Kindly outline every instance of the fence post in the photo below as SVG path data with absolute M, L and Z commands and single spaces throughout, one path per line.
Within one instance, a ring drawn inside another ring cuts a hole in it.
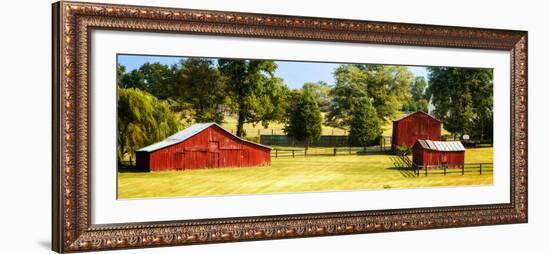
M 462 164 L 462 174 L 463 176 L 465 172 L 464 171 L 464 164 Z
M 279 150 L 275 149 L 276 155 L 275 153 L 276 156 L 274 157 L 278 158 L 278 151 Z
M 425 166 L 425 176 L 428 176 L 428 168 L 429 167 Z
M 482 174 L 482 163 L 480 163 L 479 170 L 481 176 Z
M 292 149 L 292 157 L 295 158 L 295 151 L 296 150 Z
M 444 176 L 445 176 L 447 171 L 447 167 L 445 166 L 443 167 L 444 171 Z
M 349 155 L 351 155 L 351 145 L 349 148 Z
M 304 157 L 307 157 L 307 149 L 305 149 L 304 152 Z
M 337 148 L 335 146 L 334 151 L 333 155 L 334 154 L 335 157 L 337 153 Z

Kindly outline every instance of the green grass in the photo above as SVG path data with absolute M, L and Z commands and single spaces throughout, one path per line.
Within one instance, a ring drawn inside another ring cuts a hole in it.
M 309 192 L 339 190 L 354 190 L 448 186 L 487 185 L 493 183 L 493 175 L 489 172 L 483 174 L 469 173 L 463 176 L 459 174 L 453 174 L 445 176 L 439 174 L 415 176 L 410 170 L 405 170 L 395 167 L 393 161 L 395 156 L 384 154 L 376 155 L 322 156 L 287 158 L 272 158 L 272 166 L 241 168 L 209 169 L 145 173 L 118 173 L 118 196 L 123 199 L 130 198 L 224 195 L 276 193 L 289 192 Z M 492 162 L 493 148 L 467 149 L 466 158 L 466 163 Z

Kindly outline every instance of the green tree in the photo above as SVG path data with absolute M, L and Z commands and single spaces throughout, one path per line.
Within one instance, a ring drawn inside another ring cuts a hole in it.
M 136 88 L 141 90 L 144 91 L 147 89 L 145 79 L 143 73 L 139 70 L 137 69 L 125 74 L 120 78 L 121 82 L 117 82 L 121 88 Z M 117 72 L 118 74 L 118 69 Z
M 351 115 L 356 100 L 365 97 L 370 98 L 373 106 L 376 110 L 379 119 L 386 120 L 396 116 L 404 104 L 409 100 L 410 96 L 409 88 L 412 81 L 413 74 L 405 67 L 399 66 L 375 65 L 354 65 L 346 64 L 338 67 L 334 73 L 336 81 L 334 89 L 330 92 L 333 97 L 327 117 L 327 123 L 332 126 L 339 127 L 345 127 L 350 125 Z
M 261 123 L 264 127 L 268 126 L 270 121 L 282 121 L 284 114 L 285 97 L 288 90 L 283 84 L 281 79 L 274 76 L 277 66 L 275 61 L 261 60 L 218 59 L 218 68 L 222 74 L 227 78 L 227 88 L 230 99 L 230 104 L 233 110 L 238 115 L 236 130 L 236 136 L 245 137 L 244 126 L 245 122 L 255 124 Z
M 421 76 L 417 76 L 414 80 L 410 87 L 410 93 L 411 95 L 409 100 L 402 106 L 402 111 L 410 112 L 419 111 L 428 112 L 428 105 L 426 91 L 427 84 L 425 78 Z
M 160 99 L 167 99 L 173 96 L 174 88 L 174 73 L 176 69 L 176 66 L 168 67 L 170 66 L 158 63 L 144 63 L 139 69 L 135 69 L 126 74 L 126 66 L 117 66 L 117 83 L 119 87 L 126 88 L 136 88 L 149 93 Z
M 350 140 L 350 144 L 354 146 L 361 146 L 366 147 L 366 146 L 375 144 L 380 141 L 381 136 L 382 132 L 380 121 L 377 115 L 376 110 L 371 103 L 368 98 L 364 97 L 357 100 L 353 109 L 351 119 L 349 136 Z
M 316 83 L 308 82 L 303 84 L 302 91 L 306 91 L 312 95 L 318 103 L 321 112 L 328 112 L 329 106 L 332 99 L 332 95 L 331 97 L 330 92 L 332 90 L 331 86 L 325 82 L 321 81 L 320 81 Z
M 493 71 L 489 69 L 459 68 L 448 67 L 428 67 L 430 84 L 428 88 L 433 104 L 435 108 L 434 112 L 435 116 L 441 119 L 446 129 L 456 135 L 468 134 L 472 137 L 484 138 L 485 139 L 492 138 L 493 106 Z
M 123 87 L 123 82 L 122 82 L 124 77 L 126 73 L 126 66 L 122 65 L 117 63 L 117 87 Z
M 421 76 L 417 76 L 412 84 L 410 89 L 411 95 L 411 99 L 416 102 L 417 102 L 423 99 L 426 99 L 424 95 L 427 84 L 425 78 Z
M 311 142 L 319 139 L 322 131 L 322 116 L 315 98 L 307 92 L 301 92 L 303 93 L 294 94 L 295 101 L 288 107 L 287 115 L 288 119 L 284 128 L 285 133 L 299 141 L 305 141 L 306 155 Z
M 143 90 L 148 92 L 156 97 L 160 99 L 167 99 L 172 97 L 174 93 L 174 87 L 175 83 L 173 81 L 176 69 L 176 65 L 171 67 L 165 64 L 161 64 L 157 62 L 158 63 L 146 63 L 141 66 L 139 70 L 143 75 L 145 86 Z
M 196 122 L 213 122 L 222 123 L 224 116 L 221 109 L 226 99 L 226 90 L 223 75 L 222 77 L 212 60 L 201 58 L 188 58 L 180 63 L 181 67 L 176 71 L 174 81 L 176 85 L 173 89 L 174 93 L 178 100 L 191 104 L 194 110 L 194 115 L 193 117 Z
M 165 101 L 159 100 L 153 96 L 145 92 L 135 88 L 118 88 L 117 99 L 117 159 L 119 163 L 125 158 L 129 157 L 131 161 L 134 156 L 135 151 L 143 147 L 159 141 L 178 131 L 181 126 L 177 115 L 170 111 L 169 106 Z
M 428 101 L 425 99 L 421 99 L 416 102 L 417 110 L 417 111 L 421 111 L 427 113 L 428 113 Z

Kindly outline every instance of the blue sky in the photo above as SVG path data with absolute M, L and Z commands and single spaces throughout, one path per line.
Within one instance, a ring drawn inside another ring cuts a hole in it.
M 278 68 L 276 74 L 276 76 L 283 78 L 286 85 L 290 88 L 300 88 L 306 82 L 312 82 L 323 81 L 331 85 L 334 85 L 334 78 L 332 74 L 335 68 L 341 64 L 329 63 L 305 62 L 276 61 Z M 159 63 L 169 65 L 177 64 L 183 57 L 163 56 L 153 56 L 131 55 L 118 55 L 118 63 L 126 66 L 126 70 L 129 71 L 139 68 L 143 64 L 147 62 L 152 63 Z M 427 80 L 427 67 L 409 66 L 407 68 L 416 76 L 424 76 Z

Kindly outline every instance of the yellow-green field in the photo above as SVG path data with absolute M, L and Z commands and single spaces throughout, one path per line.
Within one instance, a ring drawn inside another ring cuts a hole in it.
M 444 175 L 440 174 L 433 174 L 416 176 L 412 171 L 397 167 L 394 163 L 396 156 L 384 154 L 374 155 L 356 155 L 272 158 L 272 166 L 241 168 L 209 169 L 178 171 L 173 171 L 157 173 L 118 173 L 118 197 L 122 199 L 131 198 L 225 195 L 277 193 L 288 192 L 306 192 L 340 190 L 355 190 L 397 188 L 409 188 L 447 186 L 487 185 L 493 183 L 493 172 L 484 172 L 481 176 L 477 173 L 455 174 Z M 466 150 L 466 163 L 491 163 L 493 159 L 493 148 L 475 148 Z

